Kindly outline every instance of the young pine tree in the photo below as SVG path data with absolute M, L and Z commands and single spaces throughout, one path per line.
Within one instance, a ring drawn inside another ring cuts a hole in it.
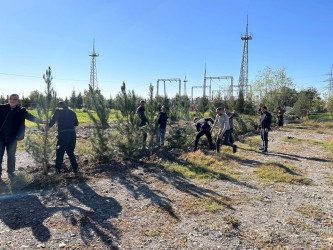
M 116 106 L 119 112 L 116 113 L 117 121 L 115 128 L 116 132 L 116 140 L 113 140 L 114 147 L 116 148 L 118 155 L 128 158 L 136 157 L 139 153 L 139 149 L 142 144 L 142 139 L 141 132 L 139 128 L 140 121 L 138 115 L 136 114 L 137 102 L 138 99 L 134 91 L 126 91 L 126 86 L 124 81 L 121 88 L 121 92 L 118 93 L 116 97 Z
M 40 92 L 36 100 L 37 102 L 37 130 L 31 130 L 28 134 L 26 142 L 26 149 L 29 154 L 31 154 L 36 163 L 42 165 L 44 174 L 47 174 L 49 165 L 51 160 L 55 155 L 56 149 L 56 139 L 54 130 L 52 131 L 45 131 L 45 126 L 39 122 L 44 121 L 48 124 L 54 112 L 57 104 L 57 97 L 55 92 L 52 86 L 52 78 L 53 80 L 51 69 L 49 66 L 48 68 L 43 76 L 46 86 L 45 91 L 43 96 Z
M 92 148 L 91 155 L 93 160 L 102 163 L 108 163 L 112 156 L 112 152 L 110 148 L 110 133 L 108 132 L 109 126 L 108 121 L 110 113 L 110 109 L 107 106 L 106 101 L 104 97 L 100 92 L 100 90 L 94 90 L 89 84 L 89 88 L 88 97 L 89 97 L 92 111 L 88 110 L 88 114 L 90 119 L 93 123 L 94 126 L 93 131 L 93 135 L 90 139 L 91 144 Z
M 158 102 L 156 98 L 154 98 L 153 93 L 154 88 L 152 84 L 150 84 L 149 91 L 149 97 L 146 104 L 146 108 L 145 110 L 146 116 L 150 123 L 147 127 L 147 131 L 149 136 L 148 141 L 148 148 L 151 149 L 156 145 L 157 136 L 158 124 L 157 124 L 159 109 L 160 104 Z

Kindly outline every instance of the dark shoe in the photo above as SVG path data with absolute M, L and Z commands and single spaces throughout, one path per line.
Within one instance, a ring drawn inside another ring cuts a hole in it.
M 265 150 L 262 150 L 262 153 L 267 153 L 269 151 Z
M 61 171 L 57 169 L 56 172 L 57 176 L 58 175 L 62 172 Z
M 237 151 L 237 146 L 235 145 L 233 145 L 233 153 L 236 153 Z
M 263 149 L 264 151 L 264 147 L 262 147 L 258 149 L 262 151 Z
M 73 171 L 75 176 L 77 177 L 79 174 L 78 175 L 78 170 L 76 169 L 74 170 Z

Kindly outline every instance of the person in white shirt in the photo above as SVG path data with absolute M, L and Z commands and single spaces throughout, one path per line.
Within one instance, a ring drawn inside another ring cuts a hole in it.
M 223 137 L 224 137 L 223 144 L 229 146 L 233 148 L 233 153 L 236 153 L 237 149 L 237 146 L 230 143 L 230 128 L 229 119 L 228 115 L 224 112 L 223 108 L 220 107 L 216 109 L 216 117 L 215 122 L 212 127 L 210 133 L 211 131 L 211 135 L 217 123 L 220 127 L 218 135 L 216 142 L 216 150 L 219 154 L 220 150 L 220 145 Z

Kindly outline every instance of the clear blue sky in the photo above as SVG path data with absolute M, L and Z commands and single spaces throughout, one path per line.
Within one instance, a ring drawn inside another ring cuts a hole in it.
M 249 42 L 249 82 L 253 81 L 258 72 L 268 66 L 277 69 L 285 67 L 299 89 L 313 86 L 324 92 L 328 82 L 324 82 L 333 63 L 333 0 L 327 0 L 163 0 L 97 0 L 93 1 L 63 0 L 0 0 L 0 94 L 17 93 L 27 95 L 34 89 L 44 90 L 43 78 L 15 76 L 9 74 L 41 77 L 48 66 L 52 67 L 54 79 L 53 84 L 60 97 L 69 96 L 72 90 L 81 91 L 88 88 L 90 72 L 90 53 L 94 37 L 96 50 L 100 55 L 97 59 L 97 67 L 99 86 L 105 96 L 115 96 L 120 89 L 121 83 L 125 81 L 129 89 L 133 89 L 142 96 L 147 96 L 149 83 L 153 83 L 155 87 L 157 78 L 183 78 L 187 74 L 189 95 L 191 86 L 202 85 L 205 61 L 208 76 L 231 75 L 238 81 L 243 49 L 243 43 L 240 38 L 246 27 L 246 15 L 249 14 L 249 30 L 253 35 L 253 40 Z M 167 83 L 167 91 L 170 96 L 178 91 L 177 83 Z M 213 89 L 217 87 L 224 82 L 213 82 Z M 200 95 L 203 90 L 196 90 L 195 95 Z

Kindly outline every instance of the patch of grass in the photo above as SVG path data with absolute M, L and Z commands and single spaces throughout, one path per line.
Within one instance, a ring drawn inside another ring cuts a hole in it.
M 246 149 L 256 149 L 260 146 L 262 145 L 262 141 L 260 136 L 253 136 L 245 138 L 243 142 L 242 147 Z
M 231 180 L 240 172 L 235 169 L 235 162 L 227 161 L 221 158 L 221 156 L 207 155 L 200 151 L 196 151 L 187 155 L 187 162 L 182 164 L 175 162 L 167 162 L 164 166 L 167 171 L 179 174 L 184 177 L 190 178 L 203 179 L 214 179 Z M 185 156 L 181 156 L 182 159 Z
M 227 215 L 223 217 L 223 221 L 227 224 L 231 226 L 232 228 L 236 228 L 240 225 L 240 221 L 236 218 L 230 215 Z
M 76 113 L 78 120 L 79 124 L 84 124 L 91 123 L 88 113 L 85 109 L 76 109 L 72 110 Z M 117 110 L 111 109 L 110 115 L 109 117 L 109 121 L 113 121 L 117 120 L 116 116 L 119 111 Z M 36 123 L 26 120 L 26 123 L 25 123 L 27 127 L 35 127 L 37 126 Z M 37 116 L 37 110 L 28 110 L 32 115 Z M 96 118 L 97 116 L 94 111 L 90 111 Z M 120 112 L 119 115 L 121 115 Z
M 210 212 L 212 213 L 216 213 L 223 210 L 229 206 L 231 201 L 231 199 L 227 197 L 219 197 L 215 198 L 209 197 L 205 197 L 203 201 L 206 205 L 206 209 Z
M 293 137 L 295 138 L 282 138 L 281 140 L 286 142 L 295 143 L 308 143 L 314 145 L 318 145 L 323 147 L 328 151 L 333 152 L 333 141 L 321 141 L 309 139 L 301 139 L 297 138 Z
M 302 230 L 313 231 L 313 227 L 300 220 L 299 220 L 296 218 L 290 217 L 289 219 L 288 217 L 287 223 L 296 227 Z
M 212 213 L 216 213 L 220 211 L 223 211 L 225 208 L 230 207 L 233 202 L 230 197 L 222 196 L 211 196 L 205 197 L 189 196 L 177 202 L 177 205 L 185 212 L 183 213 L 194 215 L 199 215 L 208 212 Z
M 326 217 L 325 213 L 322 210 L 319 206 L 317 206 L 310 204 L 308 204 L 303 206 L 296 208 L 298 209 L 294 210 L 306 216 L 307 217 L 317 220 L 324 220 Z
M 329 113 L 316 113 L 312 114 L 309 114 L 309 118 L 310 120 L 325 119 L 332 119 L 332 115 Z
M 266 203 L 270 203 L 270 200 L 269 200 L 262 195 L 260 195 L 253 198 L 257 200 L 258 200 L 258 201 Z
M 270 163 L 265 163 L 258 166 L 254 171 L 258 178 L 268 181 L 279 182 L 301 185 L 311 185 L 312 181 L 309 179 L 299 175 L 295 173 L 296 167 L 292 166 L 287 166 L 279 163 L 273 162 L 268 162 Z

